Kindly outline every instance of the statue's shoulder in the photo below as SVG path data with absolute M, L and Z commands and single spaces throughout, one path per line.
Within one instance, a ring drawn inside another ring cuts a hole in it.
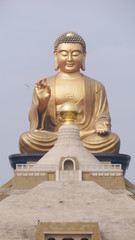
M 46 79 L 47 80 L 47 84 L 50 86 L 54 86 L 55 82 L 55 81 L 57 74 L 52 76 L 51 76 Z
M 102 89 L 103 88 L 104 88 L 103 84 L 99 81 L 87 76 L 83 76 L 85 77 L 86 84 L 90 85 L 90 88 L 92 85 L 93 89 L 94 87 L 96 91 L 98 91 Z

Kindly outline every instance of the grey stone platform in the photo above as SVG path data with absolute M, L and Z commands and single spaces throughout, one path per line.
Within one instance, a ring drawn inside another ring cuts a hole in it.
M 26 192 L 22 191 L 15 193 L 8 197 L 3 201 L 1 201 L 0 208 L 1 217 L 0 220 L 0 239 L 5 240 L 31 240 L 35 239 L 35 234 L 38 221 L 45 222 L 98 222 L 102 238 L 102 240 L 128 240 L 126 239 L 135 240 L 135 201 L 127 195 L 130 194 L 125 190 L 112 193 L 104 189 L 94 182 L 77 182 L 79 183 L 71 182 L 67 183 L 63 182 L 43 182 L 36 187 Z

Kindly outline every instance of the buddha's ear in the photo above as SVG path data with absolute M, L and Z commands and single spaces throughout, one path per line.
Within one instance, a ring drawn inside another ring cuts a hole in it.
M 81 69 L 84 71 L 85 71 L 85 62 L 86 56 L 86 52 L 84 52 L 83 55 L 83 57 Z
M 59 67 L 57 59 L 57 54 L 58 53 L 54 52 L 54 58 L 55 62 L 54 69 L 56 72 L 59 68 Z

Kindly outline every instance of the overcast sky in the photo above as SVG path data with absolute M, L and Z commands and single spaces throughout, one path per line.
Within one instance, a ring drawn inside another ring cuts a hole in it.
M 70 0 L 66 1 L 62 0 L 0 0 L 0 110 L 0 150 L 0 185 L 9 180 L 13 175 L 13 171 L 8 160 L 8 156 L 19 152 L 18 147 L 18 141 L 21 134 L 29 129 L 28 113 L 31 103 L 33 90 L 35 82 L 44 76 L 50 76 L 55 74 L 54 70 L 53 47 L 54 42 L 57 37 L 64 32 L 69 31 L 75 31 L 81 35 L 86 40 L 87 48 L 86 69 L 85 74 L 102 82 L 106 88 L 112 122 L 112 131 L 118 134 L 121 140 L 121 146 L 120 153 L 132 155 L 129 169 L 127 170 L 126 177 L 135 184 L 135 0 Z

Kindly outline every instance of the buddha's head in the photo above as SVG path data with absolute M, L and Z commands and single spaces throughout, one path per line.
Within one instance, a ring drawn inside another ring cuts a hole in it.
M 61 71 L 68 73 L 73 73 L 79 71 L 81 68 L 84 72 L 85 68 L 85 64 L 86 50 L 86 46 L 85 42 L 81 36 L 74 32 L 66 32 L 56 39 L 54 46 L 54 50 L 55 66 L 55 70 L 57 70 L 60 68 Z

